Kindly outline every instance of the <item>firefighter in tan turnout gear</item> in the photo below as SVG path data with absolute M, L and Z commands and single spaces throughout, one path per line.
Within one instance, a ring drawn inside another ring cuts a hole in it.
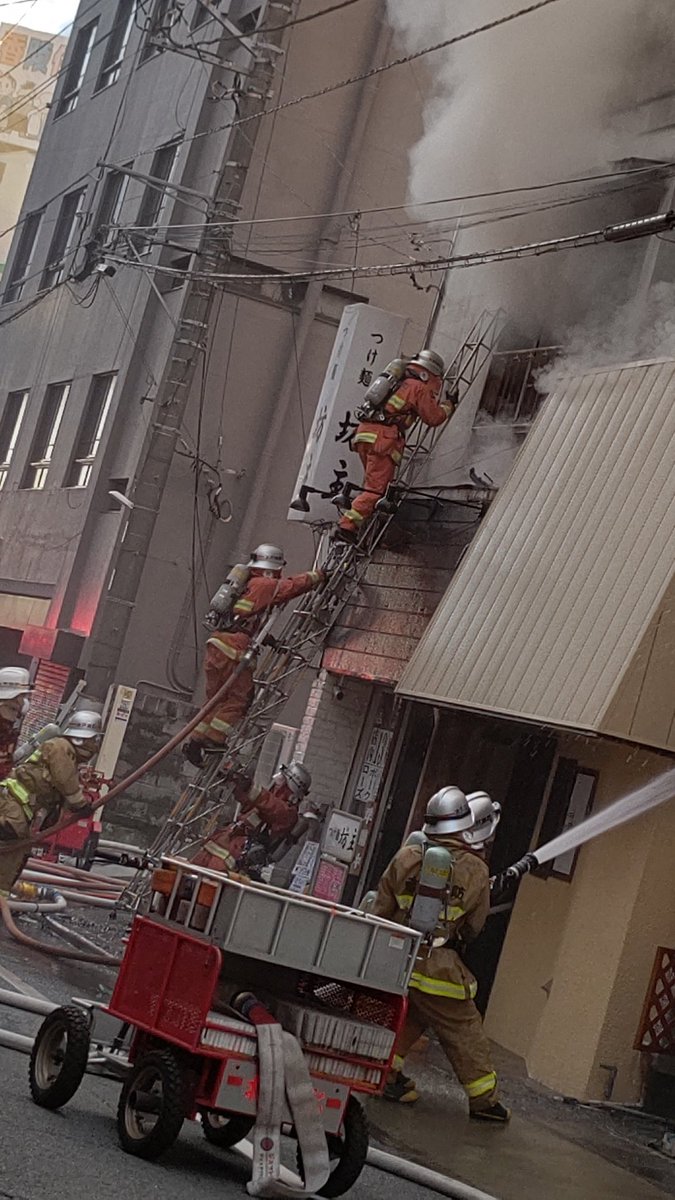
M 12 770 L 14 753 L 18 743 L 22 722 L 30 702 L 30 694 L 31 688 L 28 671 L 19 667 L 5 667 L 0 670 L 0 779 L 4 779 Z
M 23 762 L 16 765 L 0 785 L 0 896 L 7 897 L 22 870 L 28 855 L 24 846 L 12 849 L 13 843 L 20 843 L 29 837 L 37 814 L 43 810 L 50 825 L 62 815 L 63 809 L 77 811 L 89 808 L 80 783 L 79 766 L 89 762 L 98 750 L 101 736 L 101 714 L 82 710 L 72 714 L 63 735 L 46 741 Z
M 489 872 L 484 859 L 470 849 L 460 835 L 473 824 L 473 816 L 461 789 L 449 785 L 429 799 L 423 831 L 414 835 L 397 853 L 381 878 L 371 913 L 418 929 L 425 934 L 411 979 L 407 1020 L 395 1046 L 394 1066 L 385 1091 L 385 1098 L 407 1104 L 418 1098 L 414 1083 L 403 1071 L 405 1055 L 428 1028 L 433 1029 L 468 1097 L 470 1117 L 500 1123 L 508 1122 L 511 1112 L 497 1099 L 497 1079 L 488 1042 L 474 999 L 478 987 L 475 978 L 463 962 L 458 949 L 481 932 L 489 911 Z

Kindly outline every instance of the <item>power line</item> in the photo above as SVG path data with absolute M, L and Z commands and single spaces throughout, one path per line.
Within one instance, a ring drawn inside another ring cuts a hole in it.
M 675 161 L 669 161 L 662 164 L 583 176 L 570 177 L 545 183 L 521 185 L 484 192 L 470 193 L 428 200 L 411 201 L 403 204 L 320 213 L 302 214 L 260 218 L 234 218 L 227 221 L 212 223 L 213 227 L 230 227 L 285 223 L 373 215 L 443 205 L 462 203 L 473 200 L 487 199 L 525 192 L 533 192 L 602 180 L 665 173 L 675 167 Z M 160 229 L 190 229 L 198 226 L 189 224 L 176 224 L 156 227 Z M 131 230 L 144 228 L 140 226 L 127 226 Z
M 374 278 L 424 272 L 444 271 L 449 269 L 488 265 L 492 263 L 540 255 L 566 249 L 580 249 L 603 243 L 630 239 L 607 236 L 616 226 L 586 231 L 572 235 L 508 247 L 451 256 L 445 256 L 413 262 L 399 262 L 354 268 L 347 266 L 309 272 L 275 272 L 252 274 L 219 273 L 206 276 L 193 273 L 191 277 L 223 282 L 257 283 L 267 281 L 281 284 L 322 280 L 329 282 L 350 278 L 354 275 L 359 278 Z M 171 268 L 142 264 L 131 265 L 183 277 L 189 273 L 177 272 Z M 626 224 L 639 227 L 640 219 Z M 128 261 L 116 259 L 111 256 L 111 261 L 123 262 Z
M 192 141 L 234 128 L 239 127 L 257 118 L 261 118 L 285 111 L 306 101 L 319 98 L 352 85 L 378 76 L 395 67 L 408 64 L 430 54 L 453 46 L 480 34 L 492 30 L 558 2 L 560 0 L 537 0 L 537 2 L 448 39 L 399 58 L 360 74 L 335 83 L 313 92 L 304 94 L 253 115 L 238 118 L 233 121 L 209 130 L 199 131 L 186 141 Z M 155 147 L 139 151 L 137 158 L 154 153 Z

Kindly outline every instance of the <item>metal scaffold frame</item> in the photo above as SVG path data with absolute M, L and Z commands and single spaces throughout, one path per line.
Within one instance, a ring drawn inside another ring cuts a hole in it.
M 418 422 L 409 437 L 398 478 L 388 493 L 386 511 L 376 511 L 354 546 L 329 540 L 327 527 L 321 528 L 316 560 L 327 573 L 327 580 L 320 588 L 304 596 L 279 628 L 271 631 L 276 622 L 273 616 L 254 641 L 259 654 L 255 675 L 255 696 L 249 712 L 224 751 L 213 752 L 207 765 L 187 784 L 147 853 L 151 861 L 168 854 L 177 855 L 193 849 L 212 833 L 225 806 L 234 803 L 234 773 L 256 759 L 269 728 L 306 670 L 316 668 L 320 652 L 342 611 L 357 592 L 372 559 L 405 497 L 413 490 L 426 461 L 448 424 L 432 430 Z M 447 369 L 446 376 L 457 385 L 461 402 L 482 376 L 493 353 L 505 322 L 502 311 L 482 313 Z M 145 891 L 145 873 L 140 871 L 126 890 L 125 901 L 136 904 Z

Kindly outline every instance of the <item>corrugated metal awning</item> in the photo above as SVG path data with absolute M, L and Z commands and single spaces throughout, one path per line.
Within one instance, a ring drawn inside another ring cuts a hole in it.
M 675 749 L 675 692 L 672 674 L 663 670 L 664 629 L 673 630 L 672 606 L 667 597 L 675 562 L 675 361 L 670 360 L 595 371 L 574 378 L 549 399 L 524 446 L 510 476 L 482 526 L 400 681 L 399 691 L 406 696 L 570 727 L 611 733 L 645 743 Z

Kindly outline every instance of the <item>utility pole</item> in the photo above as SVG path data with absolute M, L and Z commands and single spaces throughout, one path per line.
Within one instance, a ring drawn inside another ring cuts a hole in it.
M 133 508 L 122 529 L 111 565 L 112 578 L 107 592 L 102 597 L 89 641 L 86 668 L 88 694 L 102 700 L 115 677 L 153 536 L 190 393 L 201 356 L 205 353 L 217 284 L 200 278 L 185 281 L 176 330 L 153 406 L 153 412 L 130 493 Z M 230 220 L 240 203 L 260 121 L 247 121 L 245 137 L 236 127 L 225 134 L 220 167 L 214 174 L 208 209 L 194 261 L 199 264 L 199 274 L 223 271 L 230 260 L 229 239 L 225 245 L 221 230 L 210 230 L 210 221 Z M 265 34 L 265 45 L 256 53 L 255 35 L 246 43 L 252 64 L 239 103 L 232 108 L 241 116 L 260 114 L 273 81 L 272 58 L 279 53 L 283 25 Z M 206 130 L 214 107 L 206 91 L 204 103 Z M 216 82 L 224 69 L 236 70 L 229 62 L 213 68 L 212 82 Z M 229 22 L 221 17 L 224 28 L 223 45 L 227 46 Z M 240 37 L 232 25 L 232 34 Z

